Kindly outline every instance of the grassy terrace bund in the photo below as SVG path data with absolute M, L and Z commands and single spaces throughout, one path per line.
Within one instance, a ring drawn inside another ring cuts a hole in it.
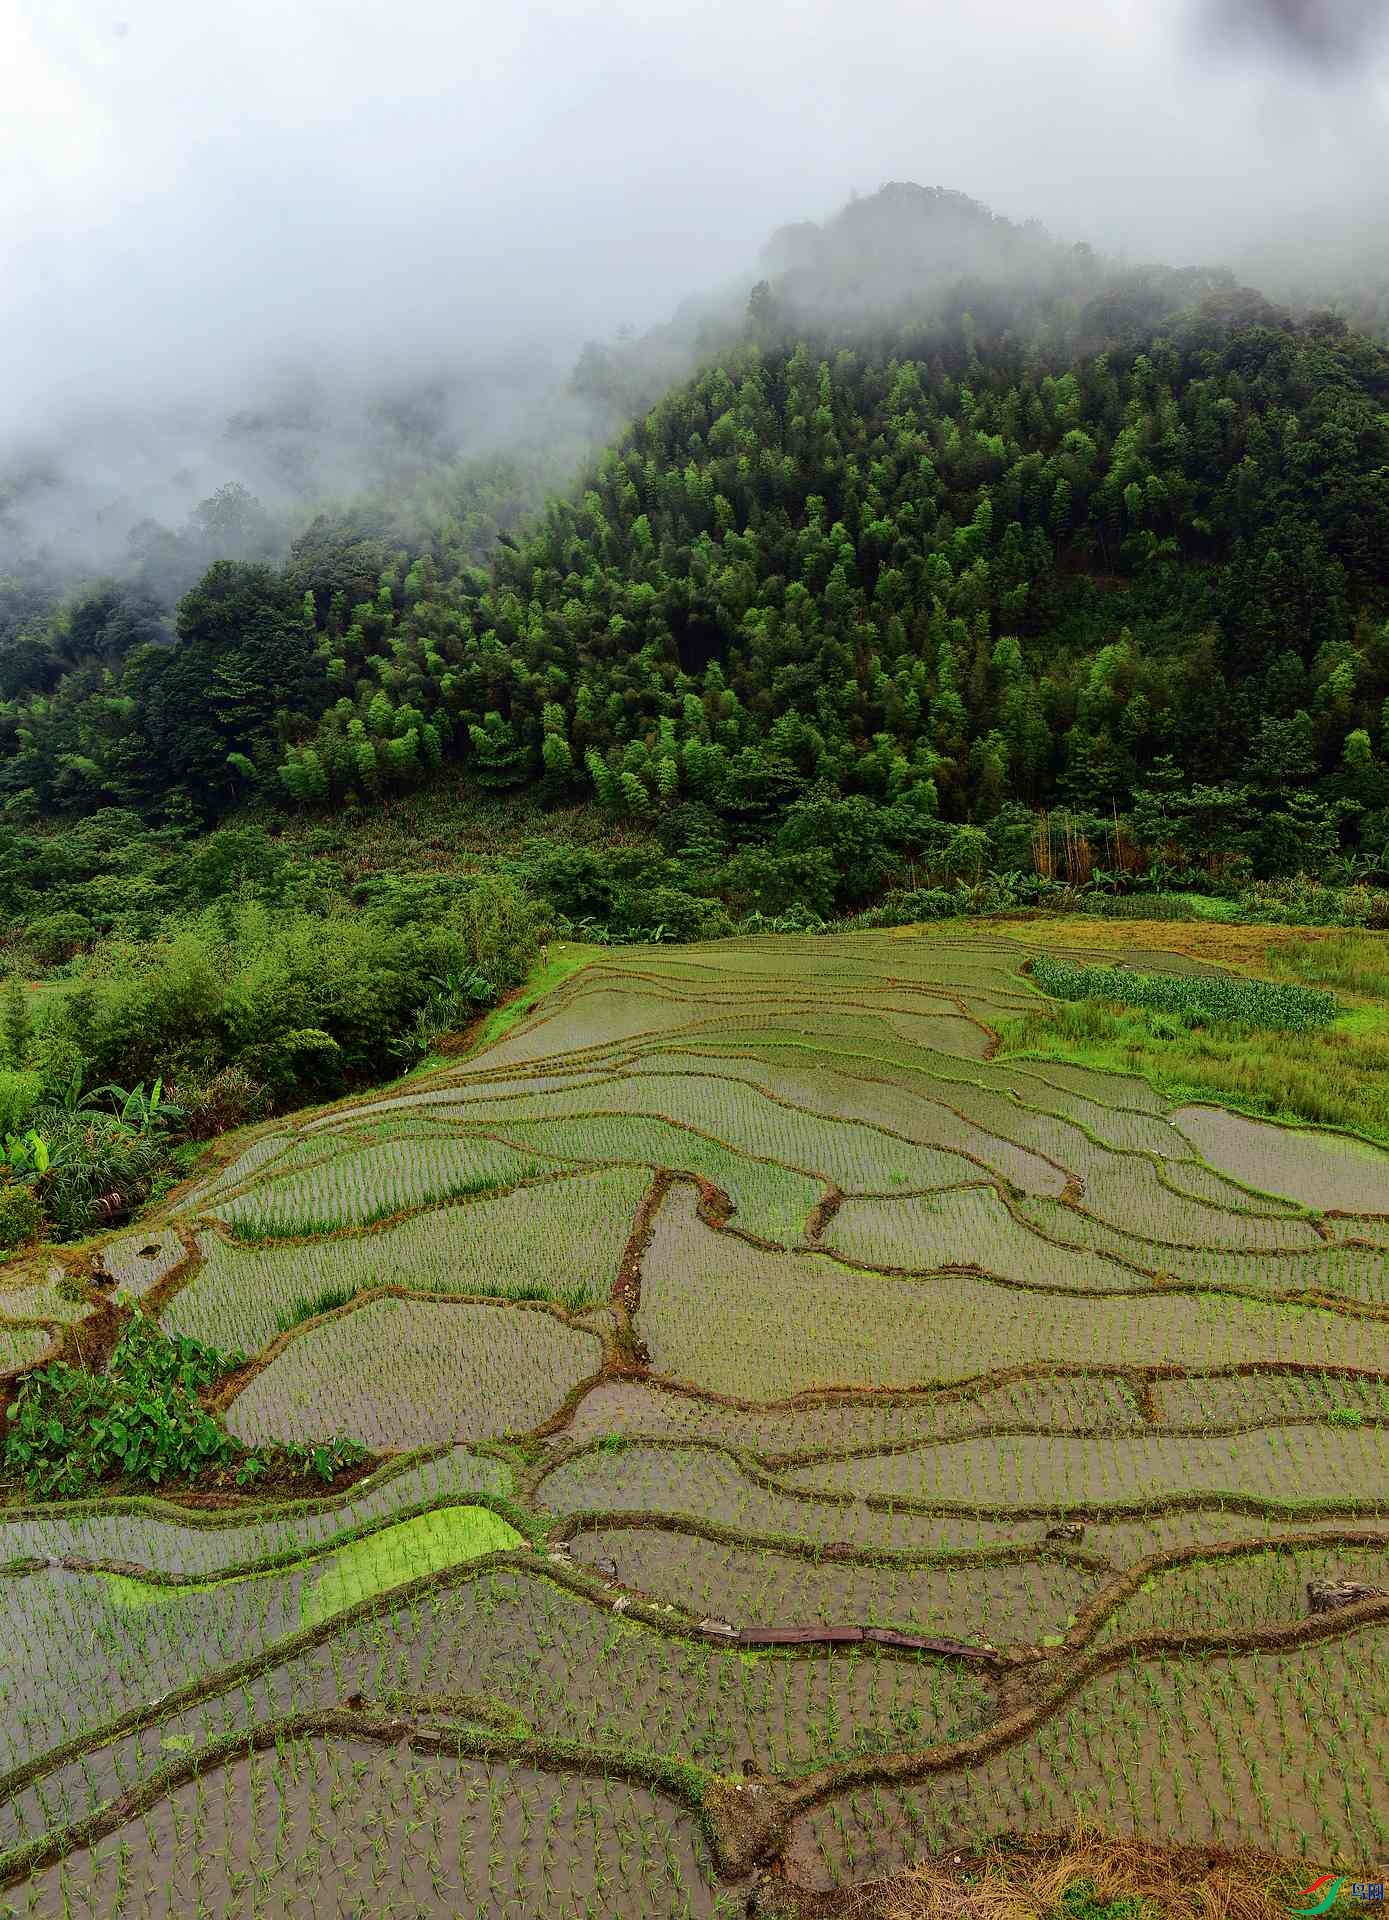
M 1279 1854 L 1294 1872 L 1363 1875 L 1389 1856 L 1389 1172 L 1373 1090 L 1328 1089 L 1315 1127 L 1285 1125 L 1257 1087 L 1222 1083 L 1230 1017 L 1288 1067 L 1384 1044 L 1378 1013 L 1344 953 L 1340 993 L 1286 965 L 1266 980 L 1224 929 L 1185 926 L 1169 945 L 1149 929 L 1045 924 L 569 953 L 466 1057 L 374 1095 L 242 1133 L 156 1217 L 83 1249 L 8 1270 L 0 1311 L 9 1392 L 47 1354 L 100 1368 L 132 1316 L 235 1358 L 198 1390 L 216 1429 L 249 1449 L 355 1440 L 372 1456 L 316 1497 L 205 1485 L 1 1506 L 0 1911 L 20 1915 L 422 1914 L 635 1919 L 851 1911 L 851 1890 L 936 1851 L 1073 1828 Z

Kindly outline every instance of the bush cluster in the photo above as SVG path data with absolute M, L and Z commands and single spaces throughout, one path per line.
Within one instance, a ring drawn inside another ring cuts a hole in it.
M 360 909 L 278 906 L 247 892 L 173 921 L 156 940 L 109 937 L 67 965 L 68 979 L 31 1020 L 22 983 L 12 973 L 0 1002 L 0 1141 L 0 1252 L 13 1250 L 47 1230 L 69 1238 L 115 1221 L 190 1169 L 196 1144 L 272 1111 L 340 1094 L 400 1072 L 525 976 L 550 930 L 549 914 L 513 879 L 493 875 L 457 881 L 444 892 L 404 881 L 379 887 Z
M 248 1484 L 272 1470 L 330 1481 L 342 1467 L 365 1459 L 364 1450 L 345 1440 L 318 1447 L 271 1448 L 249 1453 L 200 1403 L 199 1396 L 224 1374 L 245 1362 L 242 1354 L 223 1355 L 193 1339 L 165 1334 L 137 1310 L 119 1337 L 105 1373 L 95 1374 L 58 1362 L 27 1375 L 10 1409 L 4 1449 L 4 1472 L 35 1498 L 77 1497 L 115 1479 L 143 1487 L 196 1479 L 211 1469 L 228 1469 L 240 1484 Z
M 390 911 L 320 914 L 227 899 L 127 957 L 125 967 L 105 969 L 101 953 L 41 1021 L 36 1050 L 41 1070 L 74 1055 L 81 1059 L 83 1079 L 133 1081 L 165 1075 L 208 1106 L 227 1099 L 227 1083 L 214 1083 L 232 1067 L 264 1086 L 273 1105 L 284 1106 L 332 1096 L 385 1076 L 404 1054 L 426 1049 L 427 1031 L 401 1049 L 423 1012 L 444 1025 L 523 976 L 545 930 L 543 918 L 518 888 L 500 879 L 481 882 L 438 918 L 408 920 Z

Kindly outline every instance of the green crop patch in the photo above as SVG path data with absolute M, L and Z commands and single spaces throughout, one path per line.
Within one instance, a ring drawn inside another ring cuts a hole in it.
M 1204 1022 L 1222 1021 L 1299 1032 L 1328 1025 L 1337 1013 L 1336 995 L 1323 989 L 1216 975 L 1180 973 L 1143 973 L 1124 967 L 1080 966 L 1042 952 L 1033 962 L 1033 977 L 1038 987 L 1053 997 L 1066 1000 L 1099 999 L 1176 1014 L 1186 1020 Z
M 358 1383 L 350 1415 L 362 1444 L 380 1450 L 435 1444 L 454 1439 L 485 1439 L 535 1426 L 602 1364 L 602 1341 L 595 1332 L 570 1326 L 538 1304 L 379 1297 L 295 1329 L 272 1360 L 249 1380 L 229 1405 L 228 1426 L 252 1447 L 300 1435 L 316 1441 L 338 1430 L 344 1416 L 343 1380 Z
M 445 1508 L 381 1528 L 332 1551 L 318 1561 L 305 1563 L 313 1572 L 299 1588 L 299 1621 L 309 1627 L 403 1584 L 490 1553 L 506 1551 L 521 1544 L 522 1535 L 491 1509 L 465 1506 Z M 100 1576 L 112 1600 L 121 1608 L 159 1606 L 195 1593 L 212 1591 L 223 1582 L 197 1582 L 174 1585 L 106 1571 Z M 268 1572 L 235 1578 L 272 1579 L 281 1575 Z
M 491 1553 L 505 1551 L 522 1544 L 522 1536 L 500 1516 L 486 1508 L 451 1507 L 390 1526 L 337 1550 L 301 1596 L 300 1615 L 306 1627 L 407 1582 Z

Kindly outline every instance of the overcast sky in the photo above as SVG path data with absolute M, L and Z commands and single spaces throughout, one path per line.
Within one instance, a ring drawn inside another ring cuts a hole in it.
M 238 385 L 266 360 L 302 350 L 382 357 L 442 343 L 575 339 L 664 317 L 681 295 L 748 268 L 768 230 L 899 178 L 962 189 L 1017 219 L 1036 215 L 1061 236 L 1177 263 L 1226 253 L 1278 219 L 1310 229 L 1378 198 L 1389 172 L 1389 94 L 1382 40 L 1316 65 L 1236 31 L 1219 40 L 1197 32 L 1190 0 L 383 0 L 0 0 L 0 263 L 2 270 L 0 432 L 104 398 Z M 1296 25 L 1319 0 L 1223 0 L 1230 19 L 1262 7 Z M 1331 0 L 1344 19 L 1362 0 Z

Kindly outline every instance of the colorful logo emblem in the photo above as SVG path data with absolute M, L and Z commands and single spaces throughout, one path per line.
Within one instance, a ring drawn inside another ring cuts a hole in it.
M 1314 1881 L 1296 1897 L 1305 1904 L 1289 1908 L 1290 1913 L 1304 1917 L 1321 1915 L 1328 1912 L 1346 1881 L 1346 1876 L 1337 1877 L 1327 1873 Z M 1383 1906 L 1385 1898 L 1384 1881 L 1371 1882 L 1352 1882 L 1351 1898 L 1363 1904 Z
M 1309 1904 L 1289 1908 L 1291 1913 L 1302 1916 L 1311 1916 L 1325 1914 L 1334 1902 L 1345 1878 L 1324 1874 L 1314 1881 L 1296 1897 L 1300 1900 Z

